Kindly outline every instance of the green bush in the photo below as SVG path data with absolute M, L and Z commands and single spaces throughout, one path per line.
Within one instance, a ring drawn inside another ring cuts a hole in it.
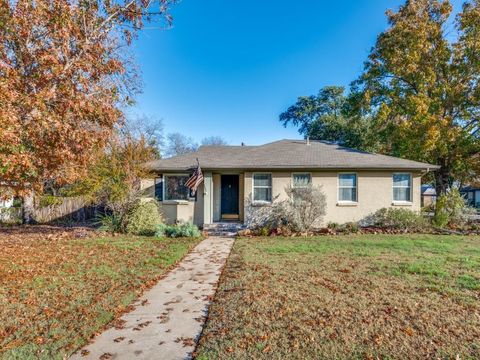
M 155 235 L 158 225 L 162 223 L 162 219 L 160 214 L 158 205 L 156 201 L 151 200 L 151 201 L 140 202 L 126 215 L 125 220 L 125 231 L 130 234 L 139 235 L 147 235 L 145 236 Z
M 255 233 L 259 236 L 265 236 L 263 237 L 269 236 L 272 230 L 271 228 L 267 226 L 264 226 L 257 229 L 256 229 Z
M 380 227 L 411 230 L 419 230 L 427 228 L 429 224 L 428 220 L 420 214 L 411 210 L 403 208 L 382 208 L 366 219 L 366 223 Z
M 122 232 L 123 230 L 122 221 L 121 217 L 118 216 L 114 214 L 102 214 L 97 216 L 94 222 L 95 225 L 98 226 L 100 231 L 115 232 Z
M 158 238 L 166 237 L 167 235 L 167 229 L 172 225 L 168 225 L 164 223 L 160 223 L 162 224 L 157 225 L 155 233 L 155 237 L 160 237 Z
M 200 237 L 201 233 L 197 226 L 193 224 L 187 223 L 183 223 L 185 224 L 178 225 L 176 228 L 177 231 L 174 231 L 171 236 L 174 237 Z
M 344 224 L 343 227 L 347 233 L 356 233 L 360 230 L 360 226 L 355 222 L 348 222 Z
M 436 202 L 435 214 L 433 220 L 434 225 L 442 228 L 448 225 L 454 227 L 464 225 L 468 220 L 468 214 L 472 211 L 467 205 L 465 198 L 460 193 L 457 189 L 453 189 L 446 194 L 439 196 Z
M 44 207 L 58 205 L 62 204 L 63 200 L 61 197 L 59 197 L 52 195 L 47 195 L 49 194 L 45 195 L 42 195 L 39 200 L 39 206 L 43 208 Z
M 155 236 L 158 237 L 170 237 L 174 238 L 185 237 L 199 237 L 202 235 L 200 231 L 196 225 L 188 223 L 181 223 L 183 224 L 173 225 L 161 224 L 156 227 Z
M 330 222 L 327 224 L 327 228 L 333 230 L 337 230 L 341 227 L 340 226 L 338 223 L 334 222 Z

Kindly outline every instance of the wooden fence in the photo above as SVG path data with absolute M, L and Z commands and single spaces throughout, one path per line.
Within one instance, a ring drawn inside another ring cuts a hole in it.
M 96 207 L 87 205 L 85 201 L 82 197 L 60 197 L 58 204 L 43 207 L 35 206 L 33 217 L 36 223 L 52 223 L 50 222 L 67 223 L 74 222 L 79 223 L 83 223 L 94 218 L 96 215 L 97 211 Z

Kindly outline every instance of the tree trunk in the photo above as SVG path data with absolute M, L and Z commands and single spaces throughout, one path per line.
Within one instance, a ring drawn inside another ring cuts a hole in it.
M 436 195 L 437 197 L 446 194 L 447 191 L 449 187 L 449 170 L 446 166 L 441 166 L 441 168 L 436 171 L 435 174 L 435 183 Z
M 22 216 L 22 223 L 25 224 L 30 224 L 34 223 L 34 217 L 33 219 L 34 211 L 34 195 L 33 191 L 31 191 L 24 195 L 22 199 L 23 199 Z

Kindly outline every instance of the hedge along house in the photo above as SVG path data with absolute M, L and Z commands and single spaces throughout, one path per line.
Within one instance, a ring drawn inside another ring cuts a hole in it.
M 437 166 L 404 159 L 359 151 L 323 141 L 281 140 L 257 146 L 202 146 L 195 152 L 150 162 L 145 165 L 156 174 L 155 179 L 146 179 L 141 182 L 147 196 L 159 199 L 166 222 L 192 222 L 199 226 L 225 221 L 248 222 L 251 207 L 267 206 L 276 200 L 286 199 L 286 186 L 321 185 L 326 197 L 326 212 L 324 223 L 332 222 L 341 223 L 360 220 L 382 207 L 403 207 L 417 211 L 421 208 L 421 177 L 430 170 L 436 170 Z M 184 184 L 196 168 L 197 157 L 205 179 L 194 196 Z

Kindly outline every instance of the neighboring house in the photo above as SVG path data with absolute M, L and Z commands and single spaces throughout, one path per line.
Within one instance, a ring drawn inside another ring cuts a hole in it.
M 480 208 L 480 188 L 476 186 L 467 186 L 460 189 L 460 192 L 467 200 L 468 205 L 472 207 L 479 208 Z
M 192 222 L 200 226 L 228 220 L 248 223 L 250 210 L 258 206 L 267 206 L 277 199 L 284 199 L 286 194 L 284 189 L 288 186 L 321 185 L 326 196 L 326 212 L 324 223 L 332 222 L 341 223 L 360 220 L 379 209 L 385 207 L 400 207 L 420 211 L 421 176 L 438 166 L 393 157 L 368 153 L 339 146 L 332 143 L 320 141 L 281 140 L 258 146 L 203 146 L 196 152 L 150 162 L 146 166 L 157 174 L 156 178 L 142 181 L 142 188 L 160 201 L 167 222 L 184 221 Z M 204 180 L 194 197 L 184 185 L 196 167 L 197 157 L 203 172 Z
M 435 188 L 431 185 L 426 184 L 421 186 L 421 206 L 424 207 L 431 206 L 435 204 L 437 196 L 436 197 L 436 192 Z

